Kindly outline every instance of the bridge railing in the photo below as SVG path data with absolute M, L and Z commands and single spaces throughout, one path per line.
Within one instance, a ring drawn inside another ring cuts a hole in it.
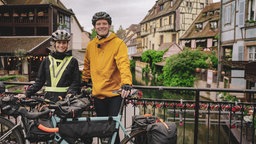
M 222 93 L 231 93 L 235 95 L 244 94 L 247 96 L 252 97 L 256 94 L 256 90 L 243 89 L 245 90 L 238 89 L 202 88 L 173 87 L 153 86 L 142 86 L 136 85 L 133 87 L 143 91 L 146 90 L 151 92 L 155 91 L 157 96 L 153 98 L 146 98 L 145 93 L 143 98 L 129 100 L 124 110 L 124 123 L 127 127 L 131 125 L 131 117 L 134 115 L 139 115 L 149 113 L 158 117 L 166 121 L 171 121 L 176 123 L 178 128 L 178 143 L 192 143 L 196 144 L 201 143 L 223 143 L 223 139 L 227 143 L 256 143 L 255 135 L 256 119 L 255 115 L 256 109 L 256 102 L 250 101 L 251 102 L 239 101 L 220 101 L 217 94 Z M 216 96 L 216 101 L 203 97 L 202 98 L 202 93 L 208 93 L 210 96 L 212 92 Z M 33 83 L 6 83 L 5 84 L 29 85 Z M 159 98 L 163 93 L 166 98 Z M 180 98 L 175 96 L 180 95 Z
M 166 121 L 172 121 L 176 122 L 180 130 L 179 135 L 179 143 L 187 143 L 188 136 L 194 141 L 188 143 L 195 143 L 193 144 L 202 143 L 221 143 L 221 139 L 225 139 L 227 143 L 255 143 L 256 141 L 255 137 L 256 119 L 255 115 L 256 107 L 256 102 L 241 102 L 240 100 L 234 101 L 222 101 L 218 98 L 218 94 L 223 93 L 228 93 L 234 95 L 245 95 L 251 98 L 253 98 L 256 93 L 256 90 L 243 89 L 245 90 L 237 89 L 205 88 L 196 88 L 174 87 L 152 86 L 142 86 L 136 85 L 135 88 L 142 90 L 157 91 L 156 93 L 160 94 L 164 91 L 166 91 L 170 94 L 169 98 L 162 99 L 154 98 L 144 98 L 135 100 L 130 102 L 134 108 L 140 107 L 140 114 L 151 112 L 154 116 L 158 114 L 158 116 Z M 216 101 L 212 101 L 208 96 L 206 100 L 204 96 L 202 98 L 202 93 L 207 93 L 211 95 L 210 93 L 216 93 Z M 191 126 L 193 124 L 193 137 L 190 133 L 186 133 L 187 127 Z M 173 98 L 174 93 L 182 95 L 182 99 Z M 212 133 L 215 133 L 215 138 L 216 139 L 212 140 Z M 205 141 L 200 141 L 200 137 L 205 137 Z M 203 134 L 201 129 L 203 125 L 204 129 Z M 223 133 L 226 133 L 225 138 L 223 138 Z M 216 129 L 213 131 L 212 129 L 213 125 Z M 151 111 L 146 110 L 151 109 Z

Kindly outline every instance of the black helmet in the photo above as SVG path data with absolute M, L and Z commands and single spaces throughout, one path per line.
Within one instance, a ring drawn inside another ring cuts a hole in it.
M 95 13 L 92 19 L 92 23 L 94 27 L 96 23 L 96 22 L 101 19 L 104 19 L 108 21 L 109 25 L 113 24 L 112 23 L 112 21 L 110 15 L 105 12 L 99 12 Z
M 65 30 L 56 30 L 56 31 L 52 33 L 52 40 L 55 41 L 61 41 L 62 40 L 69 41 L 71 37 L 70 34 L 71 33 L 69 33 Z

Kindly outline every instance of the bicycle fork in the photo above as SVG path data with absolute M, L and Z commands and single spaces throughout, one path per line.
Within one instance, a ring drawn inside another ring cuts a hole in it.
M 13 127 L 0 137 L 0 142 L 1 142 L 12 133 L 13 130 L 17 128 L 17 127 L 21 125 L 21 122 L 20 121 Z

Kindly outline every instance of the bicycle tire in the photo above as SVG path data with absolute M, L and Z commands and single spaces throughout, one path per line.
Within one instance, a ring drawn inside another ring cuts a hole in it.
M 136 130 L 130 133 L 130 137 L 126 136 L 121 142 L 121 144 L 147 144 L 146 133 L 146 129 L 140 129 Z
M 2 141 L 0 141 L 0 144 L 9 144 L 7 143 L 16 144 L 14 143 L 19 144 L 25 144 L 24 137 L 24 136 L 20 128 L 21 127 L 18 127 L 14 129 L 11 134 Z M 7 131 L 15 126 L 14 123 L 13 123 L 9 120 L 5 118 L 0 116 L 0 136 L 1 136 L 7 132 Z

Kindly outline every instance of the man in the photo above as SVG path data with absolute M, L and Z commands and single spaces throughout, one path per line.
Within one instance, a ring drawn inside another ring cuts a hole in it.
M 124 41 L 117 37 L 114 33 L 110 32 L 110 29 L 112 21 L 110 16 L 105 12 L 96 12 L 92 19 L 92 23 L 96 31 L 97 35 L 92 41 L 90 41 L 86 49 L 84 60 L 84 68 L 82 74 L 82 80 L 86 83 L 92 80 L 92 94 L 94 98 L 94 103 L 95 109 L 97 116 L 116 116 L 119 111 L 122 98 L 128 96 L 132 88 L 132 77 L 130 69 L 130 62 L 128 56 L 128 49 Z M 112 92 L 121 89 L 122 89 L 121 95 Z M 115 143 L 120 143 L 119 136 Z

